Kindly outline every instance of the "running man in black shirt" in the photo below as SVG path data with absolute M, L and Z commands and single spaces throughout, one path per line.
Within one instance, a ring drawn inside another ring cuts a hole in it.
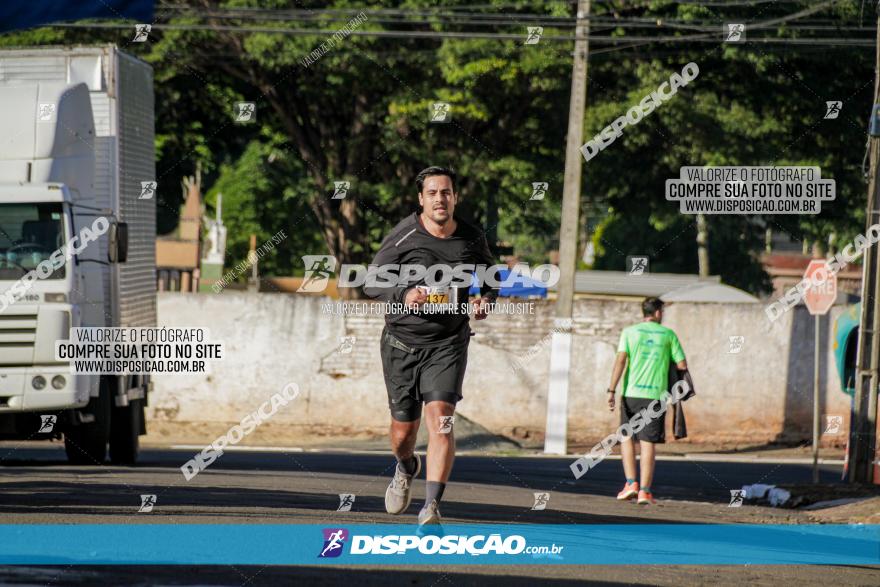
M 464 284 L 452 275 L 453 268 L 463 264 L 490 267 L 494 265 L 485 235 L 479 228 L 453 216 L 457 200 L 455 172 L 441 167 L 428 167 L 417 176 L 418 199 L 422 209 L 401 221 L 384 240 L 372 264 L 428 268 L 427 275 L 420 277 L 405 267 L 395 271 L 395 277 L 406 276 L 406 282 L 390 288 L 367 284 L 363 291 L 370 297 L 401 305 L 401 311 L 387 314 L 381 341 L 381 356 L 392 419 L 390 430 L 391 446 L 398 463 L 385 497 L 386 510 L 394 515 L 404 512 L 411 503 L 411 484 L 421 470 L 421 460 L 414 450 L 423 404 L 428 434 L 426 500 L 418 516 L 419 524 L 440 524 L 439 504 L 453 465 L 455 448 L 453 428 L 455 405 L 462 397 L 462 386 L 470 337 L 469 317 L 462 305 L 467 303 L 471 275 Z M 487 318 L 489 304 L 497 298 L 499 288 L 489 286 L 484 279 L 480 298 L 473 303 L 475 319 Z M 432 272 L 432 266 L 441 268 Z

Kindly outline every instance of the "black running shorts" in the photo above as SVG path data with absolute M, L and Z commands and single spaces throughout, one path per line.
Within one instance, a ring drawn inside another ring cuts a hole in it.
M 635 398 L 623 397 L 621 403 L 621 424 L 628 423 L 642 410 L 646 410 L 646 416 L 641 419 L 645 422 L 645 426 L 638 432 L 634 434 L 636 440 L 654 443 L 665 443 L 665 411 L 656 418 L 651 414 L 657 414 L 661 409 L 660 401 L 644 398 Z M 649 407 L 655 401 L 657 402 L 652 411 Z
M 381 345 L 381 356 L 391 415 L 394 420 L 405 422 L 415 421 L 421 417 L 422 402 L 443 401 L 455 405 L 462 397 L 462 384 L 466 368 L 469 337 L 463 342 L 430 348 L 418 349 L 410 347 L 392 336 L 386 329 L 382 332 Z

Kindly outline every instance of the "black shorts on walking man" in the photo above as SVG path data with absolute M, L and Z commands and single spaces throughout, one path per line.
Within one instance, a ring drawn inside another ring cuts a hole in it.
M 380 348 L 391 416 L 390 438 L 392 450 L 398 462 L 385 497 L 386 510 L 393 514 L 403 513 L 410 506 L 412 481 L 422 471 L 421 458 L 413 452 L 422 417 L 428 427 L 426 498 L 418 517 L 419 524 L 440 524 L 439 504 L 452 468 L 455 450 L 453 427 L 455 407 L 461 396 L 470 337 L 469 316 L 462 306 L 468 301 L 469 284 L 455 287 L 451 276 L 447 282 L 437 282 L 437 275 L 429 275 L 392 287 L 366 286 L 364 291 L 369 297 L 400 305 L 403 311 L 386 314 L 386 325 L 382 333 Z M 421 211 L 408 216 L 387 235 L 371 265 L 447 266 L 451 269 L 462 264 L 490 267 L 495 265 L 483 230 L 453 215 L 458 199 L 455 172 L 441 167 L 429 167 L 417 175 L 416 184 Z M 497 299 L 498 289 L 483 283 L 480 296 L 473 304 L 474 317 L 478 320 L 488 317 L 488 304 Z

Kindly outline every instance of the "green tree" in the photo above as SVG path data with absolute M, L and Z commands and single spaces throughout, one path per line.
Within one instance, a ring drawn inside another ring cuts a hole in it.
M 302 269 L 300 259 L 302 255 L 321 249 L 322 244 L 319 231 L 313 229 L 315 221 L 307 202 L 312 187 L 302 161 L 285 147 L 285 138 L 278 135 L 261 137 L 249 143 L 242 154 L 235 162 L 221 166 L 218 179 L 207 195 L 209 206 L 216 207 L 217 195 L 222 194 L 224 223 L 227 229 L 227 258 L 237 262 L 247 258 L 250 234 L 256 235 L 258 247 L 280 231 L 287 235 L 273 250 L 260 260 L 260 273 L 270 275 L 290 275 Z
M 678 177 L 681 166 L 722 165 L 820 165 L 824 176 L 837 181 L 837 200 L 825 204 L 820 216 L 708 216 L 711 273 L 720 274 L 724 281 L 757 293 L 767 290 L 769 283 L 758 262 L 766 226 L 798 239 L 825 239 L 831 231 L 846 239 L 864 228 L 865 186 L 860 168 L 865 146 L 865 120 L 870 111 L 873 74 L 873 49 L 845 47 L 780 47 L 756 44 L 682 44 L 673 51 L 640 48 L 619 51 L 613 61 L 602 58 L 592 61 L 586 136 L 592 137 L 691 60 L 700 67 L 699 77 L 636 125 L 625 128 L 623 135 L 584 166 L 588 194 L 611 211 L 594 237 L 598 253 L 596 267 L 623 270 L 627 254 L 649 253 L 653 270 L 697 272 L 695 217 L 680 215 L 677 204 L 664 200 L 664 180 Z M 757 17 L 749 7 L 719 8 L 656 1 L 637 15 L 659 20 L 672 18 L 695 22 L 760 22 L 790 14 L 810 3 L 765 6 Z M 838 25 L 858 25 L 857 4 L 840 3 L 833 14 Z M 824 120 L 827 100 L 842 100 L 844 112 L 838 120 Z M 802 35 L 801 30 L 779 25 L 776 35 L 792 39 Z
M 160 233 L 173 229 L 180 204 L 180 179 L 201 164 L 205 185 L 225 195 L 231 264 L 245 258 L 247 234 L 269 237 L 279 228 L 297 227 L 272 262 L 272 271 L 294 271 L 302 254 L 328 251 L 345 263 L 366 263 L 386 232 L 416 206 L 413 178 L 428 164 L 452 165 L 461 175 L 461 212 L 484 224 L 491 239 L 510 241 L 528 262 L 542 262 L 557 245 L 571 67 L 571 43 L 524 44 L 526 28 L 537 18 L 568 17 L 567 24 L 544 23 L 544 36 L 572 34 L 573 3 L 495 0 L 481 9 L 461 1 L 372 1 L 360 30 L 508 32 L 521 39 L 349 37 L 326 41 L 364 6 L 347 1 L 251 0 L 184 0 L 190 11 L 168 8 L 171 25 L 216 25 L 215 30 L 178 30 L 156 27 L 148 43 L 130 43 L 130 26 L 118 32 L 117 43 L 153 64 L 156 82 Z M 696 272 L 695 222 L 664 199 L 664 183 L 686 165 L 818 165 L 837 182 L 837 199 L 818 216 L 709 216 L 711 271 L 730 283 L 758 293 L 768 286 L 758 260 L 765 227 L 815 241 L 835 232 L 842 241 L 863 229 L 865 186 L 861 173 L 865 122 L 872 101 L 873 49 L 800 45 L 626 42 L 627 35 L 720 36 L 720 23 L 777 20 L 818 3 L 794 2 L 720 6 L 657 0 L 636 4 L 616 1 L 594 4 L 594 36 L 620 36 L 622 44 L 592 43 L 585 138 L 594 135 L 691 60 L 700 66 L 699 77 L 584 166 L 583 201 L 602 213 L 595 236 L 598 268 L 622 269 L 625 255 L 649 253 L 653 270 Z M 846 0 L 801 19 L 746 33 L 786 38 L 857 35 L 848 28 L 824 33 L 815 26 L 859 27 L 860 3 Z M 109 30 L 43 28 L 0 36 L 2 45 L 107 43 Z M 256 124 L 235 124 L 232 105 L 243 100 L 257 103 Z M 451 104 L 449 123 L 431 123 L 432 103 Z M 845 102 L 838 120 L 823 120 L 826 99 Z M 332 200 L 334 181 L 352 182 L 348 197 Z M 532 182 L 549 183 L 544 200 L 531 200 Z M 272 28 L 314 29 L 315 35 L 287 35 Z M 324 42 L 332 45 L 325 54 L 303 61 Z M 500 14 L 504 19 L 480 23 L 475 16 Z M 257 32 L 234 30 L 244 26 L 264 29 Z

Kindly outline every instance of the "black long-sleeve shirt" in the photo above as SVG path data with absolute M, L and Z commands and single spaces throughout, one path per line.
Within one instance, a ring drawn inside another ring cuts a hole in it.
M 453 267 L 463 264 L 490 267 L 496 264 L 490 252 L 485 234 L 476 226 L 456 217 L 457 227 L 453 234 L 445 238 L 436 237 L 428 232 L 422 224 L 418 213 L 414 213 L 400 222 L 385 238 L 371 265 L 419 265 L 427 268 L 438 264 Z M 469 319 L 467 313 L 459 311 L 460 305 L 468 301 L 469 283 L 457 288 L 457 294 L 450 296 L 452 302 L 457 301 L 456 312 L 419 312 L 407 311 L 386 314 L 386 324 L 390 333 L 408 345 L 417 348 L 427 348 L 463 341 L 470 336 Z M 370 298 L 403 305 L 408 290 L 427 283 L 424 278 L 410 280 L 395 287 L 378 287 L 368 282 L 363 292 Z M 498 295 L 500 288 L 487 285 L 484 280 L 480 290 L 482 296 L 493 302 Z M 400 275 L 400 271 L 394 271 L 395 279 Z M 488 272 L 491 277 L 495 272 Z

